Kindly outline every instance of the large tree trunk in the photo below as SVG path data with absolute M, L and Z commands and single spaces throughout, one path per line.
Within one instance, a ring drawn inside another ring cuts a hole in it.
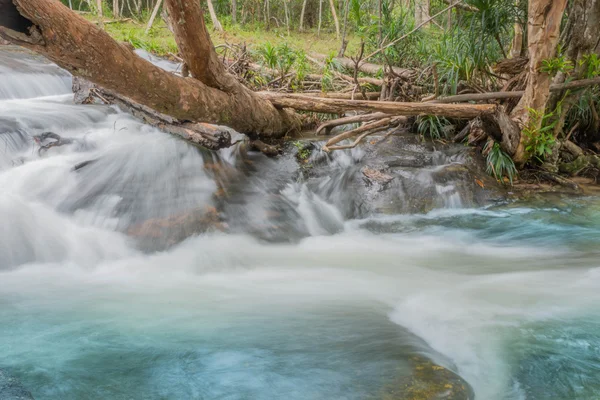
M 213 26 L 216 31 L 222 32 L 223 30 L 222 26 L 218 20 L 214 7 L 212 3 L 212 0 L 206 0 L 209 12 Z
M 127 47 L 116 42 L 105 32 L 92 23 L 72 12 L 58 1 L 48 0 L 13 0 L 15 8 L 6 10 L 10 13 L 16 10 L 29 21 L 21 20 L 14 30 L 0 25 L 0 37 L 38 52 L 74 74 L 85 78 L 109 90 L 119 93 L 155 110 L 183 121 L 203 122 L 225 125 L 252 136 L 277 138 L 298 127 L 300 119 L 293 113 L 276 109 L 269 101 L 257 95 L 235 80 L 218 61 L 205 26 L 200 4 L 192 0 L 167 0 L 166 5 L 172 18 L 175 32 L 184 58 L 196 78 L 183 78 L 167 72 L 139 57 Z
M 524 95 L 518 105 L 513 112 L 513 117 L 518 120 L 522 127 L 527 126 L 530 130 L 535 131 L 541 128 L 541 119 L 531 120 L 529 109 L 540 113 L 544 113 L 550 96 L 550 86 L 552 82 L 552 78 L 549 74 L 542 72 L 540 68 L 543 60 L 554 58 L 559 38 L 561 20 L 568 0 L 530 0 L 528 11 L 528 47 L 529 53 L 528 80 Z M 521 135 L 514 157 L 515 162 L 522 163 L 526 161 L 525 145 L 527 139 L 525 135 Z

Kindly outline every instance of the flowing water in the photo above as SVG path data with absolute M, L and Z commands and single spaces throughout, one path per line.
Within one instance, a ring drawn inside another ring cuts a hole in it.
M 361 151 L 340 153 L 330 160 L 332 173 L 311 185 L 298 183 L 293 158 L 274 161 L 253 153 L 244 158 L 241 147 L 217 153 L 203 152 L 141 123 L 112 107 L 72 105 L 69 76 L 24 54 L 0 53 L 0 366 L 18 377 L 37 399 L 390 399 L 388 388 L 414 372 L 413 355 L 424 356 L 462 376 L 480 399 L 596 399 L 600 397 L 600 201 L 592 198 L 531 205 L 516 204 L 484 208 L 467 208 L 450 186 L 435 186 L 442 207 L 425 214 L 365 215 L 352 206 L 352 193 L 345 184 Z M 220 228 L 190 235 L 159 221 L 187 214 L 191 210 L 217 210 Z M 75 141 L 40 152 L 32 137 L 48 130 Z M 133 229 L 153 220 L 165 230 L 140 238 Z M 225 179 L 213 170 L 244 171 L 241 177 Z M 225 187 L 231 193 L 224 199 L 215 195 Z M 177 239 L 163 241 L 164 233 Z

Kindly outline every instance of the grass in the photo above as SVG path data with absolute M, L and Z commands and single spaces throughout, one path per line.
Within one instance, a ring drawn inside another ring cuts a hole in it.
M 337 54 L 340 44 L 334 33 L 322 32 L 320 36 L 311 31 L 303 32 L 292 32 L 288 37 L 286 28 L 273 28 L 266 32 L 263 27 L 242 26 L 236 25 L 234 26 L 226 26 L 224 32 L 213 31 L 209 25 L 209 30 L 214 46 L 225 43 L 236 44 L 246 43 L 251 49 L 270 44 L 274 46 L 286 44 L 296 50 L 303 50 L 306 54 L 317 53 L 328 55 L 333 52 Z M 158 18 L 148 34 L 144 34 L 146 23 L 127 21 L 129 22 L 105 24 L 105 30 L 114 38 L 119 41 L 126 41 L 130 43 L 136 48 L 140 48 L 163 57 L 169 53 L 177 54 L 177 47 L 173 36 L 162 19 Z M 359 39 L 354 37 L 350 37 L 346 55 L 353 55 L 358 51 Z M 86 18 L 95 21 L 97 17 L 86 14 Z

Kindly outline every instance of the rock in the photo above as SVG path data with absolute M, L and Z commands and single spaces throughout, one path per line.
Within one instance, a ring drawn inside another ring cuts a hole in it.
M 34 399 L 30 392 L 24 388 L 18 379 L 10 375 L 4 370 L 0 369 L 0 400 L 32 400 Z
M 327 154 L 319 150 L 322 145 L 316 144 L 309 157 L 311 169 L 304 176 L 310 187 L 324 199 L 336 205 L 343 213 L 346 218 L 361 218 L 374 213 L 392 214 L 407 213 L 426 213 L 435 208 L 456 207 L 475 207 L 487 205 L 505 199 L 505 189 L 485 172 L 485 161 L 475 149 L 456 144 L 446 145 L 421 140 L 419 136 L 409 133 L 390 135 L 383 134 L 371 136 L 357 148 L 345 151 L 337 151 Z M 306 161 L 297 160 L 301 168 Z M 295 141 L 296 148 L 301 145 Z
M 474 394 L 472 389 L 468 383 L 455 373 L 444 367 L 435 364 L 426 358 L 419 356 L 415 356 L 410 358 L 413 365 L 413 372 L 410 376 L 401 378 L 396 382 L 386 387 L 382 396 L 382 400 L 470 400 L 474 399 Z

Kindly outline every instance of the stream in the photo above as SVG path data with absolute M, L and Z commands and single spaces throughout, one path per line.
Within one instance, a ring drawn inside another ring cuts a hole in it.
M 359 202 L 348 178 L 365 152 L 359 148 L 332 154 L 326 161 L 330 172 L 307 181 L 300 179 L 294 155 L 272 159 L 244 150 L 242 145 L 217 152 L 206 152 L 144 124 L 111 106 L 74 105 L 69 74 L 25 52 L 0 48 L 0 368 L 15 375 L 36 400 L 119 399 L 418 399 L 413 388 L 402 390 L 420 368 L 421 360 L 430 360 L 468 383 L 476 399 L 598 399 L 600 393 L 600 198 L 557 198 L 544 201 L 473 205 L 451 186 L 434 185 L 424 177 L 440 165 L 410 172 L 428 184 L 436 205 L 425 212 L 375 212 Z M 41 151 L 33 137 L 49 130 L 73 141 Z M 445 157 L 438 162 L 442 167 L 455 159 Z

